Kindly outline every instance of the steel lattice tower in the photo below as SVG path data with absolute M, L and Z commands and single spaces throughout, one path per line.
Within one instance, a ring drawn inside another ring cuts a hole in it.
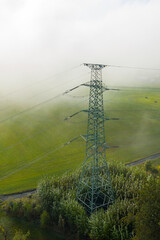
M 87 133 L 86 138 L 86 153 L 85 160 L 83 164 L 81 175 L 77 192 L 77 198 L 80 203 L 85 206 L 86 209 L 89 214 L 95 210 L 101 207 L 107 208 L 114 200 L 114 197 L 108 168 L 106 158 L 106 145 L 105 138 L 104 117 L 103 94 L 104 88 L 102 82 L 102 69 L 107 65 L 91 64 L 83 64 L 91 69 L 90 91 L 89 100 L 88 123 Z

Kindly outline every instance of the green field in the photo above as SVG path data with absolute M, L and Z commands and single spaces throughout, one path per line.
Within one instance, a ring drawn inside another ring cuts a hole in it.
M 69 116 L 75 112 L 88 108 L 88 98 L 66 98 L 61 100 L 61 102 L 54 104 L 47 104 L 21 115 L 16 118 L 3 122 L 1 120 L 21 111 L 23 107 L 18 105 L 4 110 L 5 106 L 0 106 L 1 138 L 0 139 L 0 194 L 6 194 L 31 189 L 36 187 L 39 179 L 46 175 L 60 175 L 67 171 L 71 171 L 81 165 L 84 159 L 85 153 L 85 142 L 81 138 L 63 147 L 65 143 L 81 134 L 86 134 L 87 122 L 87 114 L 82 112 L 69 120 L 64 121 L 65 117 Z M 106 141 L 110 146 L 119 146 L 119 148 L 111 148 L 107 150 L 107 160 L 115 160 L 126 163 L 156 153 L 160 152 L 160 89 L 156 88 L 151 89 L 143 88 L 122 88 L 122 91 L 108 91 L 104 93 L 104 101 L 105 115 L 108 117 L 119 117 L 119 121 L 105 121 Z M 160 159 L 154 161 L 156 166 L 160 165 Z M 46 154 L 50 151 L 52 152 L 41 159 L 41 156 Z M 23 109 L 27 108 L 26 103 Z

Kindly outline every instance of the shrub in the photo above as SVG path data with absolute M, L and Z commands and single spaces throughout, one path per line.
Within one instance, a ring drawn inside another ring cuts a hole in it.
M 38 219 L 41 213 L 42 213 L 42 209 L 37 199 L 38 198 L 31 198 L 25 197 L 25 198 L 13 200 L 10 200 L 5 203 L 4 209 L 9 213 L 14 216 L 19 217 L 23 217 L 27 220 L 36 219 Z
M 31 203 L 27 202 L 23 204 L 25 205 L 23 206 L 24 208 L 24 217 L 28 220 L 32 219 L 33 212 L 32 211 L 32 207 Z
M 3 226 L 0 225 L 0 237 L 3 236 L 3 239 L 6 240 L 8 239 L 8 231 L 6 229 L 5 230 Z M 1 239 L 1 238 L 0 239 Z
M 40 217 L 40 223 L 42 228 L 46 228 L 50 223 L 50 217 L 47 211 L 44 210 Z
M 61 207 L 60 212 L 61 210 L 61 216 L 64 220 L 67 228 L 68 226 L 72 233 L 77 233 L 77 232 L 81 235 L 87 235 L 88 231 L 88 218 L 84 208 L 75 200 L 69 198 L 69 199 L 61 201 Z
M 21 230 L 17 231 L 16 230 L 15 237 L 14 235 L 13 240 L 27 240 L 29 238 L 30 234 L 29 230 L 25 235 Z
M 55 179 L 54 178 L 54 183 L 53 183 L 55 188 L 59 188 L 60 189 L 64 192 L 66 192 L 66 193 L 74 190 L 75 192 L 77 188 L 77 183 L 79 178 L 80 172 L 80 170 L 76 170 L 78 171 L 75 171 L 71 173 L 64 174 L 64 175 Z
M 129 168 L 115 162 L 111 164 L 109 164 L 110 175 L 114 192 L 115 199 L 115 203 L 109 207 L 105 212 L 103 209 L 93 213 L 89 218 L 87 215 L 84 208 L 77 202 L 75 194 L 77 189 L 77 185 L 80 171 L 63 176 L 60 178 L 45 178 L 39 183 L 37 191 L 37 197 L 29 199 L 24 198 L 23 200 L 10 201 L 6 206 L 7 211 L 15 214 L 19 214 L 19 216 L 24 216 L 28 219 L 40 217 L 40 222 L 42 227 L 45 227 L 55 222 L 61 230 L 68 229 L 74 236 L 74 238 L 87 239 L 90 237 L 91 240 L 131 240 L 135 235 L 135 225 L 137 237 L 135 240 L 141 240 L 141 228 L 147 229 L 147 224 L 150 224 L 155 231 L 155 235 L 150 226 L 147 235 L 154 240 L 151 236 L 152 235 L 158 236 L 160 219 L 158 214 L 160 210 L 156 202 L 160 200 L 160 195 L 156 187 L 155 187 L 157 183 L 151 183 L 152 176 L 144 171 L 143 169 L 133 168 L 135 169 Z M 150 215 L 149 205 L 150 206 L 152 187 L 153 189 L 153 195 L 151 207 L 156 217 L 153 222 L 153 220 Z M 144 214 L 144 219 L 138 228 L 138 223 Z M 103 176 L 105 169 L 100 173 Z M 155 228 L 151 225 L 154 221 Z M 144 240 L 148 240 L 149 238 L 144 238 Z M 158 181 L 156 177 L 154 181 Z M 148 209 L 148 213 L 144 212 Z
M 150 162 L 152 161 L 147 161 L 145 164 L 145 168 L 147 172 L 149 172 L 154 176 L 158 175 L 159 173 L 158 169 L 154 167 L 152 163 Z
M 102 209 L 92 214 L 89 220 L 90 232 L 90 238 L 93 240 L 113 240 L 111 239 L 118 240 L 127 240 L 131 239 L 131 236 L 133 236 L 133 224 L 132 222 L 128 223 L 127 220 L 127 215 L 130 213 L 134 213 L 134 207 L 135 209 L 134 203 L 131 202 L 127 200 L 119 200 L 109 207 L 107 211 L 105 211 Z
M 53 205 L 53 202 L 57 202 L 56 203 L 60 202 L 62 195 L 61 191 L 57 188 L 57 190 L 54 186 L 54 183 L 53 178 L 44 178 L 39 184 L 37 190 L 37 194 L 38 196 L 43 209 L 49 212 L 50 212 L 54 209 L 52 209 Z
M 150 178 L 150 179 L 146 185 L 141 191 L 140 194 L 139 199 L 137 199 L 138 211 L 136 215 L 136 220 L 135 225 L 136 235 L 135 240 L 155 240 L 159 239 L 160 235 L 160 180 L 159 178 L 155 179 L 154 178 Z
M 113 189 L 114 191 L 115 199 L 132 199 L 138 197 L 139 191 L 143 186 L 147 180 L 147 175 L 145 171 L 141 169 L 140 171 L 138 168 L 133 170 L 133 169 L 124 166 L 124 165 L 114 162 L 111 164 L 109 164 L 109 168 L 112 182 Z
M 34 208 L 33 210 L 33 214 L 35 219 L 39 218 L 42 212 L 42 208 L 40 204 L 38 203 L 37 203 Z
M 17 201 L 15 201 L 14 203 L 13 201 L 12 212 L 14 216 L 17 216 L 18 214 L 19 209 L 18 206 Z
M 59 228 L 64 231 L 65 229 L 65 222 L 61 215 L 62 214 L 59 215 L 58 226 Z

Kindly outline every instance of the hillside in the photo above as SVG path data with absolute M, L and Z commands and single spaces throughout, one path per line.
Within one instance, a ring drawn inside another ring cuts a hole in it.
M 1 128 L 0 151 L 0 194 L 4 194 L 26 190 L 34 188 L 41 177 L 45 175 L 60 175 L 67 171 L 71 171 L 81 165 L 84 159 L 85 153 L 85 141 L 80 138 L 65 146 L 62 146 L 72 139 L 82 134 L 86 134 L 87 120 L 87 113 L 81 113 L 66 121 L 63 120 L 72 114 L 88 107 L 88 99 L 87 96 L 83 98 L 78 98 L 66 97 L 56 104 L 46 104 L 32 111 L 27 112 L 10 120 L 3 122 L 2 120 L 22 111 L 28 106 L 21 106 L 12 104 L 12 106 L 5 110 L 5 106 L 1 106 L 0 116 Z M 122 88 L 121 91 L 108 91 L 104 93 L 104 98 L 105 116 L 113 118 L 120 118 L 120 121 L 105 121 L 106 139 L 107 144 L 111 146 L 119 146 L 119 148 L 113 148 L 107 149 L 107 160 L 110 161 L 114 160 L 125 163 L 156 153 L 160 152 L 159 148 L 160 140 L 160 104 L 159 89 L 135 88 Z M 159 160 L 156 160 L 156 166 L 160 165 Z M 80 96 L 84 95 L 81 91 Z

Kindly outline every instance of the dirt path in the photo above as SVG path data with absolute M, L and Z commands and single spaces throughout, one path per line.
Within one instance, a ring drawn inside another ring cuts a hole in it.
M 135 166 L 145 162 L 145 161 L 149 160 L 153 160 L 159 157 L 160 157 L 160 153 L 156 153 L 158 154 L 151 155 L 148 157 L 143 158 L 130 163 L 124 165 L 131 167 L 129 166 Z
M 25 192 L 16 193 L 5 195 L 0 195 L 0 199 L 3 201 L 7 200 L 9 198 L 15 199 L 17 198 L 21 198 L 27 196 L 27 195 L 32 194 L 36 192 L 36 189 L 32 189 L 34 190 L 23 191 Z M 131 167 L 131 166 L 135 166 L 145 162 L 145 161 L 149 160 L 153 160 L 159 157 L 160 157 L 160 153 L 159 153 L 152 155 L 148 157 L 143 158 L 130 163 L 124 165 Z
M 7 200 L 9 198 L 16 199 L 17 198 L 21 198 L 26 196 L 30 194 L 32 194 L 36 192 L 36 189 L 32 189 L 34 190 L 30 190 L 18 193 L 8 194 L 4 195 L 0 195 L 0 199 L 3 201 Z

